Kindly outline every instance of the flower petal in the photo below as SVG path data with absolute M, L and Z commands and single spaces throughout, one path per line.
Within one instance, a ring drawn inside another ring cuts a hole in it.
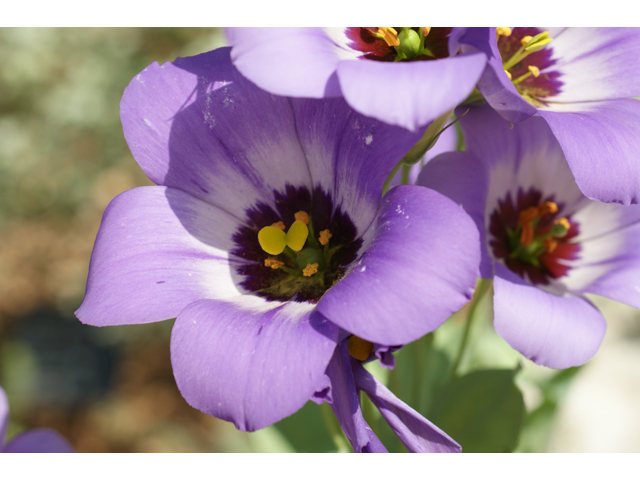
M 235 266 L 241 259 L 229 258 L 229 251 L 233 245 L 231 237 L 241 223 L 236 218 L 177 189 L 162 187 L 140 187 L 123 193 L 114 199 L 106 209 L 92 254 L 85 298 L 76 314 L 82 322 L 97 326 L 145 323 L 175 318 L 185 306 L 198 299 L 231 297 L 240 294 L 240 287 L 234 284 Z
M 351 361 L 356 387 L 366 393 L 393 430 L 410 452 L 416 452 L 460 453 L 461 446 L 440 429 L 399 399 L 380 382 L 374 377 L 358 362 L 353 359 Z
M 640 163 L 637 158 L 640 147 L 640 100 L 622 99 L 613 101 L 581 103 L 575 103 L 566 105 L 554 104 L 553 111 L 540 109 L 539 114 L 546 120 L 561 146 L 580 189 L 587 197 L 599 201 L 621 203 L 627 205 L 640 202 Z
M 3 444 L 6 434 L 8 426 L 9 420 L 9 405 L 7 397 L 5 391 L 0 386 L 0 451 L 1 453 Z
M 382 62 L 359 60 L 345 60 L 338 64 L 337 72 L 341 89 L 346 100 L 355 110 L 384 122 L 403 127 L 411 131 L 416 131 L 452 109 L 466 98 L 473 89 L 484 68 L 486 57 L 481 53 L 475 52 L 469 54 L 429 61 L 401 62 Z
M 515 349 L 534 362 L 548 367 L 561 369 L 584 364 L 596 353 L 604 337 L 606 327 L 606 323 L 601 313 L 586 299 L 569 294 L 562 296 L 551 294 L 528 284 L 500 264 L 496 264 L 496 276 L 494 280 L 494 326 L 497 332 Z
M 342 98 L 323 101 L 302 99 L 291 99 L 296 120 L 298 135 L 306 155 L 314 187 L 319 186 L 333 195 L 335 208 L 340 207 L 346 212 L 354 223 L 359 235 L 363 234 L 369 227 L 375 215 L 382 193 L 383 184 L 393 168 L 420 138 L 421 133 L 412 133 L 404 129 L 382 123 L 353 111 Z
M 489 254 L 485 226 L 485 207 L 488 184 L 488 173 L 484 164 L 477 158 L 469 152 L 448 152 L 436 157 L 425 166 L 418 177 L 417 184 L 433 189 L 446 196 L 461 206 L 474 221 L 479 232 L 480 238 L 482 260 L 480 267 L 480 274 L 482 278 L 490 279 L 493 275 L 492 259 Z
M 487 58 L 487 64 L 478 82 L 477 87 L 491 107 L 497 111 L 505 120 L 516 123 L 528 118 L 536 113 L 537 109 L 523 99 L 505 73 L 502 60 L 498 48 L 495 27 L 477 27 L 473 28 L 467 28 L 465 32 L 461 34 L 458 40 L 462 45 L 463 52 L 472 52 L 479 51 L 484 53 Z
M 363 417 L 360 402 L 360 395 L 356 390 L 346 340 L 337 347 L 327 369 L 327 374 L 331 380 L 331 395 L 332 399 L 331 406 L 346 436 L 352 445 L 354 453 L 387 453 L 386 449 L 372 430 Z
M 412 186 L 399 186 L 388 192 L 383 199 L 378 216 L 373 226 L 370 244 L 363 247 L 365 253 L 346 276 L 325 293 L 318 304 L 318 310 L 333 322 L 348 331 L 374 343 L 397 345 L 408 343 L 434 330 L 471 298 L 480 260 L 478 230 L 469 216 L 449 199 L 427 188 Z
M 178 315 L 171 336 L 171 355 L 174 374 L 179 389 L 189 404 L 207 414 L 232 422 L 240 430 L 251 431 L 268 426 L 296 412 L 318 391 L 326 386 L 325 370 L 335 348 L 338 330 L 310 304 L 269 302 L 254 296 L 242 296 L 229 301 L 203 300 L 191 304 Z
M 258 200 L 275 202 L 273 190 L 284 191 L 286 184 L 311 187 L 308 168 L 297 137 L 295 123 L 288 99 L 274 96 L 259 89 L 243 77 L 230 62 L 228 47 L 162 65 L 152 64 L 135 77 L 125 91 L 121 104 L 121 117 L 125 137 L 134 157 L 144 171 L 155 183 L 178 188 L 241 218 Z
M 36 429 L 27 431 L 16 436 L 5 446 L 3 451 L 6 453 L 74 453 L 75 451 L 68 441 L 55 431 L 47 429 Z
M 553 48 L 553 57 L 558 62 L 551 68 L 561 73 L 562 88 L 559 94 L 553 97 L 553 102 L 563 103 L 584 102 L 633 97 L 640 96 L 640 64 L 637 60 L 640 54 L 640 28 L 568 28 L 549 45 Z
M 322 28 L 296 27 L 294 28 L 228 28 L 226 32 L 232 48 L 231 57 L 234 64 L 242 74 L 261 88 L 271 93 L 286 96 L 320 98 L 340 95 L 339 85 L 333 75 L 340 60 L 353 55 L 347 50 L 336 45 Z

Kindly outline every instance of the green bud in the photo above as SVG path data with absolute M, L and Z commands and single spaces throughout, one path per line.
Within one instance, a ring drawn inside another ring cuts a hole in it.
M 420 35 L 415 31 L 410 28 L 405 28 L 398 34 L 398 38 L 401 44 L 397 48 L 401 52 L 408 58 L 412 58 L 420 54 L 420 47 L 421 42 Z
M 567 233 L 568 231 L 566 227 L 560 223 L 553 225 L 550 231 L 551 236 L 558 238 L 564 237 Z

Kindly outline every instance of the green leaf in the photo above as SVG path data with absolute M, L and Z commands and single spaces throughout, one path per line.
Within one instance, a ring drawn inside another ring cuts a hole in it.
M 282 420 L 275 425 L 292 446 L 299 452 L 326 452 L 335 451 L 336 447 L 328 431 L 323 419 L 322 413 L 319 406 L 313 402 L 309 401 L 304 407 L 293 415 Z
M 515 370 L 481 370 L 450 380 L 434 398 L 427 418 L 441 428 L 461 445 L 464 452 L 511 452 L 517 447 L 519 435 L 523 425 L 525 410 L 522 394 L 514 383 Z

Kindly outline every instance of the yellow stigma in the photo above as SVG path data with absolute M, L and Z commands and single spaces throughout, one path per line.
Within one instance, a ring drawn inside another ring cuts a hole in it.
M 320 232 L 320 235 L 318 240 L 320 244 L 324 246 L 325 245 L 329 242 L 329 240 L 332 236 L 329 229 L 327 229 Z
M 272 224 L 271 226 L 279 229 L 283 231 L 284 231 L 286 227 L 282 221 L 278 221 L 278 222 Z
M 512 76 L 510 72 L 506 70 L 505 71 L 504 69 L 505 73 L 509 79 L 510 81 L 512 78 Z
M 538 67 L 531 65 L 530 66 L 529 64 L 528 69 L 534 77 L 538 77 L 540 75 L 540 71 Z
M 293 250 L 297 252 L 303 248 L 305 243 L 308 236 L 308 227 L 304 222 L 300 220 L 296 220 L 289 229 L 286 235 L 285 244 L 289 246 Z
M 307 264 L 307 266 L 303 269 L 302 274 L 303 272 L 303 276 L 309 277 L 311 276 L 318 271 L 319 264 L 318 263 L 315 263 L 311 264 Z
M 512 31 L 511 32 L 511 28 L 507 27 L 496 27 L 496 31 L 498 36 L 502 35 L 507 37 L 511 35 Z
M 303 221 L 307 226 L 310 222 L 310 218 L 309 215 L 305 212 L 304 211 L 300 211 L 296 213 L 295 214 L 294 216 L 295 220 Z
M 400 41 L 399 41 L 397 32 L 394 28 L 390 27 L 378 27 L 378 35 L 381 36 L 388 46 L 400 46 Z
M 521 44 L 524 48 L 526 46 L 533 37 L 531 36 L 524 36 L 521 40 Z
M 261 247 L 264 251 L 272 255 L 277 255 L 283 252 L 284 249 L 287 244 L 287 234 L 278 228 L 273 226 L 268 226 L 261 229 L 258 234 L 258 240 Z
M 348 350 L 350 355 L 356 359 L 360 361 L 365 361 L 370 356 L 374 349 L 374 345 L 370 342 L 360 338 L 354 335 L 348 338 Z
M 276 258 L 271 257 L 266 259 L 265 258 L 264 265 L 267 267 L 269 267 L 273 269 L 277 269 L 285 263 L 282 262 L 277 260 Z
M 420 28 L 422 32 L 424 37 L 428 36 L 432 27 L 418 27 Z

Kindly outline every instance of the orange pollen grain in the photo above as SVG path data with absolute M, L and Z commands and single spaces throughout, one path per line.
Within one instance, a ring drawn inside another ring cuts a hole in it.
M 520 238 L 520 243 L 525 246 L 525 247 L 530 245 L 533 239 L 533 230 L 530 224 L 528 223 L 527 223 L 522 226 L 522 230 Z
M 429 33 L 432 27 L 418 27 L 420 28 L 422 32 L 424 37 L 428 36 Z
M 312 263 L 314 264 L 309 264 L 304 268 L 302 272 L 304 276 L 309 277 L 316 273 L 318 270 L 319 263 Z
M 269 267 L 273 269 L 277 269 L 281 266 L 285 264 L 273 257 L 268 257 L 270 258 L 265 259 L 264 264 L 267 267 Z
M 274 223 L 271 226 L 279 229 L 283 231 L 286 229 L 285 224 L 281 221 Z
M 327 229 L 320 232 L 320 235 L 318 240 L 320 244 L 324 246 L 325 245 L 329 242 L 329 240 L 332 236 L 329 229 Z
M 301 221 L 307 225 L 310 223 L 310 217 L 307 213 L 303 211 L 298 211 L 294 216 L 295 220 Z
M 539 207 L 539 215 L 543 215 L 549 213 L 555 213 L 558 211 L 558 207 L 556 203 L 548 201 Z
M 354 335 L 348 338 L 348 350 L 350 355 L 356 359 L 360 361 L 365 361 L 372 353 L 374 348 L 373 343 L 360 338 Z

